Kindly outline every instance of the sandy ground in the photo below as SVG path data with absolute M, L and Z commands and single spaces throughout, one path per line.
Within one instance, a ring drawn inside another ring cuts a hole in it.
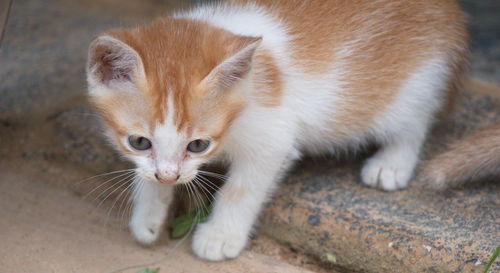
M 87 201 L 65 189 L 46 184 L 27 174 L 18 174 L 5 169 L 1 171 L 0 186 L 0 243 L 0 272 L 94 272 L 107 273 L 131 265 L 142 264 L 159 259 L 179 241 L 170 241 L 166 238 L 156 246 L 149 248 L 141 247 L 132 240 L 123 221 L 116 215 L 109 216 L 106 209 L 97 207 L 94 203 Z M 164 260 L 150 267 L 160 267 L 160 273 L 175 272 L 298 272 L 313 272 L 286 263 L 268 255 L 264 255 L 248 249 L 237 259 L 221 263 L 204 262 L 194 257 L 189 250 L 189 239 Z M 264 247 L 266 251 L 274 252 L 279 256 L 282 252 Z M 122 272 L 135 272 L 143 267 Z

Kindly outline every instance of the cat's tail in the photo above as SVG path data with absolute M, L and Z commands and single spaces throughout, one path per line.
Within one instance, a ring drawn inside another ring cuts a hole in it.
M 497 123 L 451 145 L 444 153 L 440 154 L 428 161 L 424 162 L 424 166 L 419 176 L 419 180 L 423 181 L 427 187 L 437 190 L 441 190 L 460 185 L 468 181 L 473 180 L 492 175 L 500 175 L 500 123 Z

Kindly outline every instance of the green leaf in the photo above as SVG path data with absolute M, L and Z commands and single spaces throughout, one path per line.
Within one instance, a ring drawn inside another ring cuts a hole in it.
M 179 216 L 174 219 L 170 225 L 172 226 L 170 227 L 174 227 L 178 225 L 182 225 L 184 222 L 193 220 L 194 218 L 194 217 L 191 213 L 187 213 Z
M 159 273 L 160 268 L 145 268 L 147 269 L 143 269 L 136 272 L 137 273 Z
M 326 255 L 327 262 L 328 261 L 331 263 L 336 264 L 337 262 L 336 257 L 333 253 L 327 252 Z
M 193 215 L 188 213 L 180 216 L 175 219 L 171 224 L 172 231 L 171 233 L 171 237 L 175 239 L 175 238 L 179 238 L 185 235 L 191 228 L 191 227 L 194 223 L 194 217 Z
M 179 216 L 173 220 L 170 226 L 172 230 L 170 235 L 172 239 L 176 239 L 181 237 L 188 233 L 192 226 L 201 223 L 206 222 L 212 210 L 212 205 L 206 205 L 199 209 L 198 213 L 192 212 L 187 213 Z

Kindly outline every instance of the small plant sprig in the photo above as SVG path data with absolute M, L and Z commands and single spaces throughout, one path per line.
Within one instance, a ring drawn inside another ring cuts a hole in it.
M 198 212 L 189 212 L 185 214 L 181 215 L 174 219 L 170 225 L 171 229 L 170 237 L 174 239 L 181 238 L 191 230 L 194 225 L 205 222 L 210 214 L 213 206 L 205 204 L 204 207 L 200 208 Z
M 202 202 L 204 204 L 200 207 L 196 207 L 195 211 L 191 211 L 185 214 L 179 216 L 175 218 L 170 225 L 171 229 L 170 237 L 176 239 L 181 238 L 181 240 L 161 258 L 151 262 L 139 265 L 134 265 L 126 267 L 116 270 L 110 273 L 116 273 L 120 272 L 134 268 L 138 268 L 150 266 L 158 263 L 164 260 L 180 246 L 192 231 L 196 225 L 196 224 L 205 222 L 210 214 L 212 210 L 212 205 L 208 203 Z M 160 268 L 144 268 L 134 273 L 159 273 Z
M 496 249 L 492 255 L 490 259 L 483 272 L 483 273 L 487 273 L 491 267 L 495 260 L 496 260 L 500 253 L 500 245 L 498 245 Z

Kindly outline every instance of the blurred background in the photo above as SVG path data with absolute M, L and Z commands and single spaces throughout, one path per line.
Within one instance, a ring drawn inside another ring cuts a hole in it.
M 160 257 L 175 243 L 166 238 L 157 246 L 147 249 L 136 245 L 126 231 L 126 220 L 129 208 L 123 189 L 104 191 L 106 187 L 95 190 L 107 177 L 81 181 L 94 175 L 131 167 L 113 152 L 102 136 L 95 116 L 86 103 L 85 63 L 88 45 L 92 38 L 112 27 L 125 27 L 145 23 L 174 9 L 183 9 L 204 1 L 178 0 L 0 0 L 0 189 L 0 272 L 107 272 L 127 265 L 144 263 Z M 480 272 L 493 250 L 500 242 L 500 207 L 498 183 L 483 182 L 479 188 L 471 187 L 440 195 L 422 194 L 417 188 L 391 195 L 361 187 L 357 177 L 359 162 L 339 162 L 333 158 L 317 161 L 306 160 L 292 173 L 264 214 L 259 234 L 253 241 L 252 247 L 240 259 L 222 264 L 208 264 L 193 258 L 186 242 L 174 256 L 158 264 L 163 272 L 215 272 Z M 425 154 L 443 150 L 447 143 L 500 120 L 500 0 L 459 0 L 469 15 L 469 28 L 472 35 L 470 81 L 454 116 L 437 125 Z M 498 261 L 493 269 L 500 270 Z

